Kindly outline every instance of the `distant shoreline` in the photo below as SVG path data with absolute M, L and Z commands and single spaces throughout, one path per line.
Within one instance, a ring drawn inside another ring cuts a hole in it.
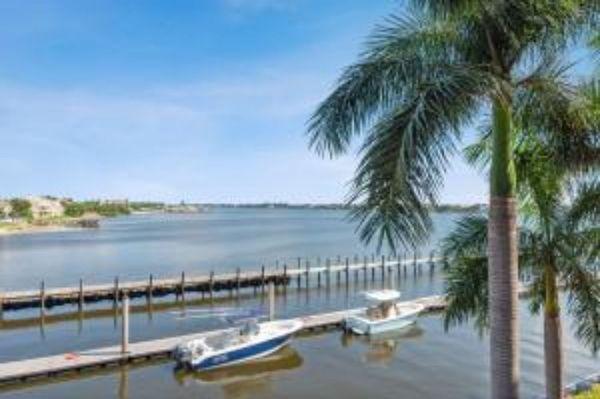
M 40 226 L 30 225 L 28 226 L 20 226 L 8 229 L 4 228 L 0 228 L 0 237 L 4 236 L 23 235 L 34 234 L 53 233 L 69 231 L 80 230 L 86 229 L 83 227 L 74 227 L 62 225 L 54 225 Z

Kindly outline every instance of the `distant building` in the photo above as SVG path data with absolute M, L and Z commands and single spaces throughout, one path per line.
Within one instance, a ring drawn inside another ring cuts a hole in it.
M 39 219 L 63 216 L 64 212 L 64 207 L 58 199 L 52 199 L 45 197 L 30 196 L 26 198 L 31 204 L 31 212 L 33 219 Z

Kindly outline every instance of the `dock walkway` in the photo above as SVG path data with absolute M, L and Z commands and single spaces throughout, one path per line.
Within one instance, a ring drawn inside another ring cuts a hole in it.
M 0 311 L 38 308 L 42 309 L 69 304 L 74 304 L 83 307 L 85 303 L 91 303 L 106 300 L 116 302 L 124 295 L 134 298 L 143 297 L 151 298 L 174 294 L 182 297 L 187 292 L 198 292 L 212 296 L 214 292 L 225 290 L 231 291 L 251 287 L 264 287 L 271 282 L 277 285 L 288 286 L 295 278 L 298 287 L 310 284 L 311 276 L 315 276 L 320 286 L 322 274 L 325 284 L 331 284 L 334 274 L 338 283 L 344 275 L 345 281 L 350 280 L 352 271 L 356 280 L 361 270 L 364 279 L 374 279 L 377 269 L 383 278 L 396 267 L 398 273 L 402 270 L 406 275 L 408 267 L 414 273 L 419 272 L 423 265 L 429 265 L 431 271 L 443 259 L 432 256 L 418 259 L 416 255 L 412 259 L 388 258 L 382 256 L 379 260 L 365 258 L 359 261 L 359 257 L 340 259 L 334 262 L 327 259 L 324 265 L 311 265 L 309 261 L 304 262 L 298 258 L 296 267 L 290 268 L 286 265 L 268 271 L 264 266 L 258 271 L 249 271 L 243 272 L 238 268 L 235 272 L 216 275 L 211 271 L 209 275 L 195 276 L 187 276 L 183 271 L 178 278 L 155 279 L 153 275 L 143 281 L 121 282 L 117 277 L 112 284 L 85 285 L 81 279 L 78 286 L 53 288 L 49 288 L 42 282 L 39 290 L 14 291 L 0 292 Z
M 33 379 L 53 377 L 68 373 L 101 367 L 116 366 L 121 364 L 141 362 L 146 360 L 169 357 L 175 346 L 181 342 L 226 330 L 218 330 L 195 334 L 191 334 L 128 344 L 128 352 L 122 353 L 119 345 L 72 353 L 8 362 L 0 363 L 0 385 L 15 384 Z M 343 320 L 347 315 L 361 311 L 363 309 L 353 309 L 312 315 L 295 318 L 303 322 L 303 332 L 340 326 Z M 425 311 L 441 310 L 445 305 L 444 298 L 439 295 L 419 298 L 408 302 L 424 304 Z

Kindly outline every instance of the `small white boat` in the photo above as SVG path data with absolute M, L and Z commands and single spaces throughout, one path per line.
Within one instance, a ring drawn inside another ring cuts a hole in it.
M 365 311 L 357 314 L 350 315 L 345 318 L 345 327 L 347 331 L 351 331 L 360 335 L 372 335 L 400 329 L 411 325 L 415 322 L 418 315 L 424 308 L 424 306 L 416 303 L 399 303 L 400 291 L 389 290 L 381 290 L 364 292 L 364 296 L 370 303 Z
M 253 319 L 244 321 L 241 327 L 207 335 L 181 344 L 176 347 L 173 355 L 179 366 L 194 370 L 207 370 L 232 365 L 266 356 L 277 351 L 289 342 L 293 334 L 302 329 L 302 322 L 297 320 L 285 320 L 260 323 Z

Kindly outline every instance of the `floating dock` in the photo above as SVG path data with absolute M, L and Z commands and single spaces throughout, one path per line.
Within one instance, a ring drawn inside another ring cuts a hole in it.
M 0 292 L 0 318 L 3 311 L 36 308 L 44 309 L 67 304 L 76 305 L 83 309 L 84 304 L 108 300 L 116 303 L 125 295 L 131 298 L 145 297 L 149 299 L 173 294 L 183 298 L 187 292 L 197 292 L 210 296 L 219 291 L 238 291 L 243 288 L 264 288 L 270 283 L 286 286 L 293 284 L 294 279 L 298 287 L 310 285 L 311 276 L 315 277 L 316 283 L 320 286 L 323 275 L 323 284 L 329 285 L 335 279 L 338 284 L 343 278 L 347 282 L 352 278 L 375 279 L 375 274 L 380 272 L 382 279 L 395 269 L 397 273 L 407 274 L 407 269 L 416 274 L 421 272 L 423 265 L 428 265 L 431 272 L 442 259 L 435 257 L 433 253 L 427 258 L 417 258 L 416 253 L 412 259 L 387 257 L 383 256 L 379 259 L 364 257 L 361 261 L 358 257 L 333 260 L 326 259 L 323 266 L 320 261 L 315 265 L 298 258 L 295 267 L 291 268 L 286 265 L 268 270 L 263 266 L 260 271 L 249 271 L 243 272 L 238 268 L 234 273 L 216 274 L 211 271 L 209 275 L 197 276 L 187 276 L 182 272 L 178 278 L 156 279 L 151 274 L 147 280 L 123 282 L 117 278 L 110 284 L 86 285 L 81 279 L 78 286 L 55 288 L 48 288 L 42 281 L 38 290 Z
M 182 342 L 209 334 L 215 334 L 218 330 L 194 334 L 185 335 L 127 344 L 127 352 L 122 352 L 123 347 L 119 345 L 51 356 L 8 362 L 0 364 L 0 387 L 8 386 L 39 379 L 49 378 L 96 368 L 102 368 L 146 361 L 153 359 L 169 357 L 175 346 Z M 299 317 L 294 319 L 303 322 L 303 331 L 310 331 L 340 327 L 344 318 L 348 315 L 359 312 L 364 309 L 360 308 Z M 445 306 L 445 299 L 441 296 L 430 296 L 416 299 L 404 303 L 418 303 L 423 305 L 426 311 L 442 310 Z

